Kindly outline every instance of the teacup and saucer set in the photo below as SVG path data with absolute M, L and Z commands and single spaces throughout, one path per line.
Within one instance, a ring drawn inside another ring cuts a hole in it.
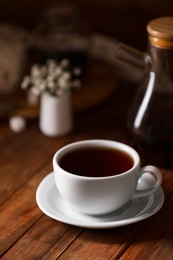
M 164 194 L 161 186 L 162 180 L 162 176 L 160 170 L 154 166 L 150 165 L 144 167 L 140 167 L 140 158 L 137 152 L 131 147 L 122 143 L 109 140 L 94 139 L 76 142 L 69 144 L 59 149 L 55 154 L 53 158 L 53 172 L 48 174 L 41 182 L 38 187 L 36 193 L 36 200 L 39 207 L 45 214 L 51 218 L 64 223 L 86 228 L 103 229 L 119 227 L 141 221 L 157 213 L 161 208 L 164 202 Z

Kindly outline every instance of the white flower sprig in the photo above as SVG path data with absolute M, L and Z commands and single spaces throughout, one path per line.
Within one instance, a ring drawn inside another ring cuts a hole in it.
M 46 64 L 44 65 L 39 65 L 37 64 L 32 66 L 30 76 L 25 76 L 22 82 L 21 87 L 21 88 L 25 90 L 29 89 L 33 94 L 37 96 L 43 94 L 41 93 L 47 92 L 52 95 L 55 96 L 59 96 L 63 95 L 64 92 L 73 88 L 78 88 L 81 86 L 81 82 L 79 78 L 81 74 L 81 69 L 79 68 L 73 68 L 70 63 L 71 62 L 67 59 L 63 59 L 58 63 L 57 61 L 53 60 L 47 60 Z

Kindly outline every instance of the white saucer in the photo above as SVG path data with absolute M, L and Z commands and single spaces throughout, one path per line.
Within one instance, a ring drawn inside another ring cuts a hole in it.
M 56 220 L 69 224 L 81 227 L 88 228 L 102 229 L 118 227 L 134 223 L 145 219 L 153 215 L 160 210 L 163 204 L 164 200 L 164 195 L 163 191 L 161 187 L 152 195 L 134 199 L 121 208 L 110 214 L 98 217 L 81 214 L 73 211 L 70 207 L 63 199 L 60 195 L 54 181 L 54 173 L 52 172 L 43 179 L 38 187 L 36 194 L 36 200 L 39 207 L 46 215 Z

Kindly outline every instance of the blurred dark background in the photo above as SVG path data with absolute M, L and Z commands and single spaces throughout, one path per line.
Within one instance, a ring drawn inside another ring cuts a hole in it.
M 80 8 L 82 17 L 88 22 L 92 30 L 92 31 L 114 37 L 132 46 L 145 50 L 147 37 L 146 30 L 146 24 L 153 18 L 164 16 L 173 16 L 173 11 L 172 0 L 130 0 L 132 1 L 124 0 L 79 0 L 72 0 L 69 2 L 76 4 Z M 39 20 L 42 13 L 47 7 L 53 3 L 57 3 L 60 1 L 42 0 L 0 0 L 0 21 L 13 23 L 21 26 L 29 30 L 33 29 Z

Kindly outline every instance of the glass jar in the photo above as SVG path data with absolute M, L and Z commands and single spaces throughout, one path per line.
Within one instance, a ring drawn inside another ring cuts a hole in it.
M 158 149 L 154 152 L 158 154 L 160 149 L 163 158 L 164 153 L 164 159 L 168 156 L 172 162 L 173 146 L 173 17 L 167 17 L 154 20 L 148 23 L 147 29 L 149 37 L 148 54 L 147 61 L 148 65 L 147 72 L 135 98 L 128 120 L 128 126 L 138 142 L 148 145 L 148 150 L 153 151 L 153 147 Z M 169 155 L 165 154 L 169 151 Z
M 36 27 L 30 38 L 30 52 L 31 63 L 44 63 L 48 59 L 53 59 L 60 60 L 63 58 L 67 58 L 71 61 L 74 66 L 79 66 L 83 67 L 86 62 L 89 45 L 89 31 L 86 24 L 80 19 L 80 15 L 79 11 L 77 7 L 69 3 L 60 3 L 55 5 L 51 5 L 43 14 L 40 23 Z

